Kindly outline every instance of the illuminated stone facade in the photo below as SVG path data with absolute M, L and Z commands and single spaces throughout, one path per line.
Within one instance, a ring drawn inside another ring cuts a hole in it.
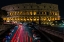
M 16 4 L 5 6 L 0 9 L 5 10 L 6 10 L 8 14 L 7 17 L 3 17 L 3 20 L 7 22 L 30 22 L 35 21 L 33 22 L 39 23 L 40 20 L 41 24 L 50 24 L 54 21 L 56 20 L 60 20 L 59 10 L 58 9 L 58 5 L 55 4 L 45 3 L 38 4 L 34 3 L 23 3 L 21 4 Z

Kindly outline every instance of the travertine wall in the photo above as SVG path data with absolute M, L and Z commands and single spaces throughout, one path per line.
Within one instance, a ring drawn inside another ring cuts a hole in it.
M 33 22 L 31 21 L 39 22 L 40 19 L 41 23 L 48 24 L 50 24 L 53 22 L 51 21 L 60 20 L 59 10 L 58 9 L 58 5 L 55 4 L 45 3 L 38 4 L 34 3 L 23 3 L 21 4 L 16 4 L 5 6 L 0 9 L 5 10 L 6 10 L 8 14 L 7 17 L 3 17 L 3 20 L 9 21 L 8 22 L 12 21 L 16 22 L 14 21 L 18 22 L 19 21 L 25 21 L 23 22 L 28 21 Z M 50 23 L 50 22 L 51 22 L 51 23 Z
M 21 10 L 28 9 L 32 9 L 33 10 L 34 9 L 39 10 L 37 9 L 44 10 L 53 10 L 57 11 L 58 9 L 58 5 L 55 4 L 45 3 L 38 4 L 34 3 L 24 3 L 20 4 L 16 4 L 5 6 L 0 9 L 8 11 L 17 10 Z

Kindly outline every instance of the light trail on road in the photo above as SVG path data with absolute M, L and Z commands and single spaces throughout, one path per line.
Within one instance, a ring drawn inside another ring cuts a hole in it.
M 25 31 L 25 27 L 24 29 L 23 25 L 20 25 L 19 23 L 18 28 L 11 41 L 12 42 L 32 42 L 32 38 L 30 37 L 29 36 L 27 31 Z
M 22 29 L 22 26 L 18 26 L 18 28 L 11 41 L 12 42 L 18 42 L 19 40 Z

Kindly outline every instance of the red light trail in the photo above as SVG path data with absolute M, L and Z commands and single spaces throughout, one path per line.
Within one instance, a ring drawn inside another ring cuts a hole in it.
M 24 30 L 24 29 L 23 25 L 19 25 L 17 30 L 12 39 L 11 42 L 32 42 L 32 38 L 28 36 L 28 32 Z

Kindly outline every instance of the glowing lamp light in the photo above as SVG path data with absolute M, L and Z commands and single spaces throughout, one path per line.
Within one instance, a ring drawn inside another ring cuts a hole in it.
M 63 25 L 64 25 L 64 24 L 63 23 Z
M 49 21 L 50 21 L 50 20 L 49 19 Z
M 10 20 L 6 21 L 9 22 L 9 21 Z
M 8 36 L 6 36 L 6 39 L 10 39 L 10 37 Z

